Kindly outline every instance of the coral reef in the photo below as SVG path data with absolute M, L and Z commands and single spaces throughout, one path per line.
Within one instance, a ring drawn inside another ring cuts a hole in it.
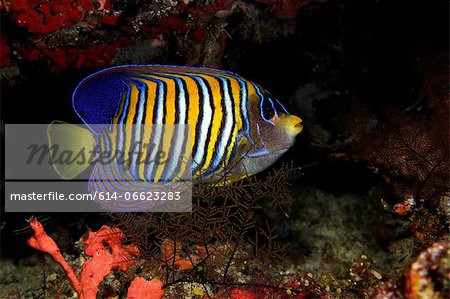
M 218 227 L 214 229 L 215 234 L 206 236 L 204 231 L 184 238 L 179 235 L 182 231 L 175 232 L 178 241 L 159 238 L 171 236 L 175 227 L 180 228 L 180 215 L 169 220 L 153 215 L 162 227 L 156 228 L 148 219 L 150 214 L 111 214 L 128 232 L 104 226 L 97 232 L 90 231 L 79 240 L 85 248 L 84 253 L 93 257 L 80 264 L 80 268 L 74 271 L 61 254 L 57 245 L 47 234 L 38 220 L 29 219 L 35 235 L 29 239 L 29 245 L 36 249 L 50 254 L 63 268 L 81 298 L 95 298 L 104 282 L 112 285 L 115 280 L 107 277 L 114 275 L 113 268 L 128 272 L 128 277 L 137 275 L 128 288 L 127 298 L 160 298 L 164 296 L 173 297 L 179 294 L 203 298 L 350 298 L 440 298 L 449 293 L 450 270 L 448 262 L 450 258 L 449 243 L 437 243 L 422 252 L 410 266 L 405 278 L 405 288 L 401 281 L 389 279 L 396 276 L 394 268 L 387 270 L 390 260 L 381 256 L 375 243 L 363 248 L 351 245 L 351 239 L 363 242 L 368 238 L 351 236 L 341 241 L 349 256 L 337 264 L 348 268 L 341 272 L 336 269 L 326 268 L 326 259 L 336 259 L 342 255 L 337 247 L 335 257 L 329 252 L 315 252 L 320 262 L 309 260 L 310 265 L 300 263 L 297 267 L 283 264 L 275 249 L 266 251 L 257 246 L 276 247 L 274 232 L 270 227 L 257 240 L 251 237 L 255 223 L 241 237 L 242 246 L 232 239 L 221 239 L 220 234 L 233 235 Z M 336 241 L 325 239 L 319 234 L 330 230 L 311 227 L 309 235 L 319 233 L 318 237 L 325 243 L 336 244 Z M 345 209 L 363 202 L 356 196 L 353 202 L 346 198 L 347 206 L 336 205 L 333 209 Z M 318 203 L 323 200 L 330 206 L 330 197 L 317 197 L 301 195 Z M 311 244 L 303 244 L 306 248 L 312 245 L 321 248 L 327 247 L 305 235 Z M 216 199 L 225 195 L 219 190 L 206 189 L 204 185 L 201 192 L 216 192 Z M 258 182 L 231 187 L 241 192 Z M 286 169 L 275 172 L 278 177 L 283 173 L 288 177 L 292 176 L 292 170 Z M 364 217 L 371 224 L 376 214 L 369 210 Z M 143 233 L 139 221 L 154 233 Z M 137 241 L 141 249 L 134 245 L 124 245 L 124 241 Z M 156 238 L 154 242 L 146 243 L 143 238 Z M 290 208 L 282 211 L 291 215 L 294 211 Z M 148 281 L 143 277 L 160 277 L 161 281 L 156 278 Z M 349 220 L 335 219 L 341 225 Z M 355 259 L 355 255 L 363 250 L 369 254 L 361 254 Z M 310 215 L 305 218 L 313 222 L 317 221 Z M 346 214 L 334 211 L 334 216 Z M 196 245 L 194 236 L 205 241 L 198 240 Z M 305 216 L 312 211 L 302 211 Z M 290 252 L 286 247 L 283 252 Z M 243 238 L 246 234 L 250 239 Z M 265 234 L 266 240 L 261 239 Z M 320 273 L 317 277 L 313 273 Z
M 163 0 L 147 3 L 123 1 L 97 0 L 93 1 L 85 0 L 70 1 L 60 0 L 51 3 L 45 0 L 23 0 L 17 1 L 1 0 L 0 9 L 3 19 L 19 34 L 9 34 L 2 32 L 1 47 L 1 66 L 8 68 L 22 68 L 23 61 L 44 64 L 54 72 L 60 72 L 67 68 L 89 68 L 112 65 L 123 61 L 117 58 L 121 51 L 132 46 L 136 46 L 143 41 L 150 44 L 157 42 L 161 44 L 176 43 L 190 64 L 200 64 L 217 67 L 223 55 L 223 49 L 229 36 L 226 19 L 232 15 L 241 12 L 246 13 L 253 9 L 253 4 L 234 0 L 210 1 L 191 1 Z M 322 1 L 301 0 L 289 1 L 263 1 L 257 1 L 266 15 L 272 15 L 281 21 L 293 19 L 299 9 L 317 4 L 320 5 Z M 145 57 L 146 63 L 159 57 L 150 51 Z M 4 69 L 2 77 L 6 77 L 8 72 Z M 28 37 L 24 38 L 25 30 Z
M 133 245 L 123 245 L 122 240 L 124 236 L 120 229 L 103 226 L 99 231 L 95 232 L 89 231 L 88 236 L 84 243 L 86 245 L 85 254 L 93 257 L 83 264 L 79 278 L 74 271 L 65 260 L 53 239 L 47 235 L 41 223 L 36 218 L 32 218 L 28 221 L 35 234 L 28 241 L 28 245 L 40 251 L 47 253 L 58 263 L 62 266 L 70 280 L 75 290 L 81 299 L 89 299 L 96 298 L 99 290 L 99 285 L 110 272 L 115 268 L 125 271 L 134 263 L 133 257 L 139 256 L 139 251 L 137 247 Z M 131 284 L 129 289 L 127 298 L 143 298 L 156 299 L 163 297 L 162 284 L 156 278 L 148 282 L 144 278 L 137 277 Z

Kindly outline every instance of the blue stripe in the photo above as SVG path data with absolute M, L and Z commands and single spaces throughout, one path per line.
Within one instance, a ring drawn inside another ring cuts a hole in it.
M 238 77 L 236 79 L 238 80 L 241 86 L 241 111 L 246 124 L 245 133 L 246 131 L 246 136 L 251 143 L 256 147 L 258 147 L 257 146 L 251 137 L 250 132 L 250 124 L 248 114 L 247 105 L 248 93 L 245 81 Z
M 263 102 L 265 99 L 265 98 L 262 94 L 260 89 L 256 84 L 252 83 L 252 84 L 257 92 L 257 93 L 260 97 L 260 113 L 261 117 L 264 121 L 273 125 L 274 127 L 275 125 L 275 123 L 265 118 L 263 114 Z M 273 109 L 273 102 L 271 101 L 270 100 L 272 107 Z

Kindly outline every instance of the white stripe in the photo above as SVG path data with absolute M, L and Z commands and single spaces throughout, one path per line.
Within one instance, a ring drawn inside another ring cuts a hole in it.
M 217 148 L 218 152 L 217 159 L 213 161 L 213 166 L 212 164 L 211 170 L 215 169 L 223 158 L 229 138 L 231 138 L 232 129 L 233 125 L 233 115 L 234 113 L 231 101 L 230 94 L 230 90 L 229 86 L 224 78 L 219 78 L 222 82 L 224 92 L 225 112 L 225 125 Z
M 212 120 L 212 108 L 210 104 L 210 99 L 208 91 L 206 86 L 202 79 L 198 77 L 194 77 L 196 81 L 200 84 L 203 98 L 199 100 L 203 101 L 203 115 L 200 116 L 201 123 L 200 130 L 198 137 L 198 144 L 197 151 L 194 155 L 193 162 L 193 168 L 200 164 L 203 159 L 205 146 L 208 130 L 211 124 Z
M 151 153 L 149 159 L 150 163 L 146 166 L 145 177 L 147 181 L 153 181 L 154 177 L 151 177 L 152 172 L 155 165 L 154 164 L 155 157 L 157 153 L 162 142 L 161 138 L 162 132 L 161 128 L 164 126 L 162 125 L 163 119 L 163 111 L 164 99 L 165 95 L 164 93 L 163 84 L 160 80 L 156 80 L 158 84 L 158 95 L 157 105 L 157 110 L 156 125 L 153 126 L 154 133 L 153 138 L 150 142 L 149 146 L 152 146 Z M 157 145 L 153 147 L 152 144 Z
M 179 113 L 179 123 L 174 126 L 172 134 L 175 134 L 175 144 L 171 145 L 172 153 L 168 159 L 169 164 L 166 171 L 166 176 L 163 178 L 166 180 L 170 180 L 174 179 L 174 172 L 179 164 L 183 148 L 183 144 L 186 137 L 184 133 L 184 128 L 186 120 L 186 97 L 184 87 L 179 78 L 176 78 L 175 80 L 179 90 L 179 94 L 177 99 L 174 100 L 178 101 Z

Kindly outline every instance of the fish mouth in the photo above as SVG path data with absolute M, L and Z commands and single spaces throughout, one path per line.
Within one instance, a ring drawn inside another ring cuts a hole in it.
M 299 117 L 299 121 L 293 125 L 293 128 L 291 129 L 295 134 L 299 134 L 303 129 L 302 121 Z
M 293 135 L 294 136 L 299 134 L 303 129 L 302 121 L 299 117 L 293 116 L 292 117 L 288 123 L 286 125 L 286 130 L 289 135 Z
M 293 130 L 295 133 L 296 134 L 302 133 L 301 132 L 303 129 L 303 125 L 300 123 L 299 123 L 295 125 L 293 129 Z

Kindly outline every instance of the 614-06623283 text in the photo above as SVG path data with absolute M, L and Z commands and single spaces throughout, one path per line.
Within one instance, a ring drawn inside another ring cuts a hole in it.
M 28 193 L 16 193 L 10 194 L 10 200 L 13 201 L 64 201 L 68 200 L 71 201 L 93 201 L 97 200 L 104 201 L 120 200 L 141 201 L 177 201 L 181 199 L 181 192 L 177 191 L 171 191 L 167 192 L 163 191 L 153 191 L 131 192 L 126 192 L 122 193 L 112 192 L 113 193 L 105 192 L 83 193 L 73 193 L 67 194 L 51 191 L 47 193 L 38 193 L 34 192 Z

